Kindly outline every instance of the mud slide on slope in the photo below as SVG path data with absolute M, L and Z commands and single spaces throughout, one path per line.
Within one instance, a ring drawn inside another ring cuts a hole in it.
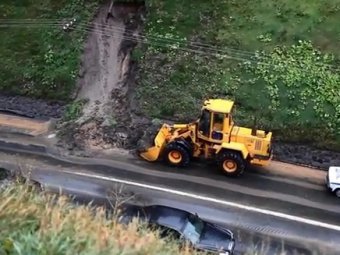
M 108 13 L 110 6 L 110 2 L 100 8 L 93 22 L 85 45 L 81 62 L 80 75 L 77 86 L 79 89 L 77 93 L 77 99 L 86 101 L 83 111 L 83 116 L 74 123 L 69 123 L 68 129 L 64 130 L 63 139 L 67 144 L 70 149 L 78 149 L 92 151 L 122 147 L 127 147 L 128 144 L 136 135 L 135 127 L 142 125 L 143 119 L 135 116 L 134 111 L 136 107 L 133 101 L 135 64 L 131 59 L 131 52 L 136 45 L 138 40 L 132 38 L 139 35 L 141 21 L 140 18 L 143 11 L 143 5 L 131 3 L 115 3 L 112 8 L 109 16 Z
M 83 121 L 93 117 L 100 118 L 105 118 L 112 114 L 111 101 L 111 92 L 115 89 L 122 91 L 127 89 L 122 87 L 121 78 L 122 80 L 121 66 L 124 55 L 118 54 L 123 39 L 125 28 L 124 20 L 117 18 L 106 19 L 107 6 L 103 6 L 99 12 L 99 14 L 95 19 L 85 47 L 82 62 L 82 68 L 83 76 L 78 80 L 80 89 L 78 95 L 78 99 L 84 99 L 88 101 L 84 108 L 84 114 L 80 121 Z
M 75 123 L 69 123 L 68 128 L 64 129 L 62 146 L 72 150 L 78 149 L 92 151 L 102 151 L 119 147 L 127 149 L 146 148 L 151 145 L 159 125 L 152 125 L 150 121 L 138 113 L 138 102 L 134 98 L 134 89 L 136 85 L 136 79 L 137 67 L 135 62 L 130 58 L 131 52 L 136 45 L 136 37 L 141 33 L 142 17 L 144 10 L 144 5 L 120 3 L 116 2 L 113 6 L 111 14 L 108 18 L 109 3 L 101 7 L 91 26 L 81 63 L 80 77 L 78 81 L 78 99 L 84 99 L 89 100 L 84 108 L 84 116 Z M 275 158 L 286 162 L 306 164 L 321 167 L 326 170 L 331 165 L 340 165 L 340 153 L 323 151 L 309 148 L 308 146 L 274 143 Z

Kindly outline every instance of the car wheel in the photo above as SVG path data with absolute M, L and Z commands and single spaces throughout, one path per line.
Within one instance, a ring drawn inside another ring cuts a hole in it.
M 38 181 L 30 180 L 31 185 L 33 186 L 36 191 L 43 192 L 45 191 L 44 186 L 40 183 Z
M 336 189 L 338 190 L 335 190 L 335 194 L 339 199 L 340 197 L 340 189 Z

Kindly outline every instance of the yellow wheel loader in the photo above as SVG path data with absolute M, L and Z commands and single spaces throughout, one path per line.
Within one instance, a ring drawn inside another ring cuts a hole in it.
M 154 140 L 154 146 L 143 150 L 139 151 L 139 155 L 147 161 L 156 161 L 163 158 L 169 165 L 184 167 L 188 165 L 193 158 L 203 158 L 207 160 L 214 160 L 222 171 L 228 176 L 237 176 L 242 174 L 248 164 L 264 166 L 268 164 L 272 158 L 272 150 L 271 146 L 272 132 L 241 127 L 235 125 L 231 115 L 234 104 L 233 101 L 221 99 L 211 99 L 205 101 L 201 111 L 201 116 L 197 121 L 187 124 L 175 124 L 173 125 L 163 124 Z

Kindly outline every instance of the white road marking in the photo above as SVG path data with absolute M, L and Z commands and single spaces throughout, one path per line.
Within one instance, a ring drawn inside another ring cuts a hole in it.
M 177 195 L 196 199 L 215 203 L 245 210 L 250 211 L 281 218 L 311 225 L 325 228 L 337 231 L 340 231 L 340 226 L 330 224 L 301 217 L 278 212 L 265 209 L 258 208 L 237 203 L 209 197 L 194 194 L 177 190 L 151 185 L 130 181 L 99 175 L 82 172 L 62 171 L 70 174 L 76 175 L 93 178 L 115 182 L 122 183 L 128 185 L 140 187 L 169 193 Z

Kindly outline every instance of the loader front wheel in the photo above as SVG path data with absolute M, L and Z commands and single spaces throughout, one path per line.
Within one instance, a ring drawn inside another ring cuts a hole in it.
M 165 150 L 164 157 L 166 163 L 172 166 L 178 166 L 183 167 L 187 166 L 190 162 L 190 155 L 187 149 L 186 149 L 182 146 L 179 144 L 175 142 L 171 142 L 173 143 L 168 144 Z
M 219 167 L 223 172 L 226 175 L 231 177 L 235 177 L 241 175 L 244 171 L 246 164 L 240 153 L 232 151 L 222 151 L 217 157 L 217 162 Z

